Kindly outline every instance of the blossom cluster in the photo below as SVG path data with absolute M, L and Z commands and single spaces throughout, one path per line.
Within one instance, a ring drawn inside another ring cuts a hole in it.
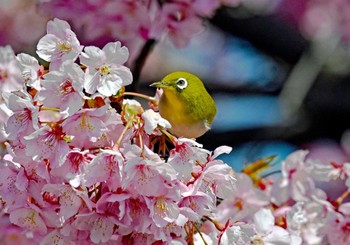
M 37 46 L 37 55 L 48 63 L 47 68 L 40 64 L 36 58 L 24 53 L 16 55 L 9 46 L 0 48 L 0 88 L 2 92 L 0 111 L 2 143 L 6 147 L 2 151 L 0 186 L 0 238 L 3 244 L 217 244 L 261 244 L 278 245 L 323 244 L 340 245 L 350 244 L 350 204 L 348 197 L 350 190 L 350 163 L 326 163 L 307 158 L 307 151 L 299 150 L 288 156 L 282 163 L 280 176 L 268 175 L 261 177 L 263 171 L 269 168 L 272 157 L 268 157 L 247 165 L 241 173 L 236 173 L 218 157 L 231 151 L 231 147 L 223 146 L 209 152 L 193 139 L 174 137 L 165 130 L 171 126 L 157 111 L 157 100 L 161 91 L 157 91 L 155 97 L 141 96 L 149 99 L 149 108 L 145 110 L 137 100 L 124 98 L 129 95 L 126 88 L 133 80 L 130 70 L 124 65 L 129 57 L 129 50 L 119 42 L 107 43 L 102 49 L 92 46 L 83 47 L 67 22 L 55 18 L 47 24 L 47 34 L 41 38 Z M 331 188 L 333 182 L 337 187 Z
M 350 9 L 349 1 L 345 0 L 321 1 L 313 1 L 308 1 L 304 15 L 302 26 L 302 30 L 308 37 L 317 38 L 337 38 L 344 42 L 348 43 L 350 40 L 350 34 L 348 26 L 349 22 L 349 15 L 347 14 Z M 323 18 L 319 18 L 320 15 Z
M 115 40 L 119 40 L 131 49 L 131 57 L 138 54 L 140 46 L 147 40 L 153 39 L 157 40 L 167 37 L 177 47 L 182 47 L 186 46 L 191 38 L 203 29 L 204 19 L 212 17 L 217 9 L 222 5 L 229 6 L 237 6 L 240 0 L 177 0 L 165 1 L 151 0 L 133 1 L 129 0 L 113 1 L 99 0 L 95 1 L 85 0 L 80 1 L 68 0 L 52 0 L 46 1 L 39 0 L 39 7 L 42 14 L 67 20 L 72 24 L 73 28 L 85 43 L 102 45 L 109 41 Z
M 285 0 L 280 3 L 276 11 L 283 16 L 289 19 L 300 28 L 301 33 L 309 40 L 320 40 L 335 39 L 339 42 L 349 43 L 350 38 L 350 34 L 348 26 L 349 24 L 349 17 L 348 13 L 350 8 L 349 0 L 332 0 L 328 1 L 310 0 L 305 1 L 303 0 Z
M 9 244 L 15 240 L 28 244 L 150 244 L 156 242 L 174 244 L 185 244 L 193 238 L 194 229 L 204 216 L 211 216 L 218 198 L 224 199 L 233 194 L 234 178 L 232 168 L 215 157 L 231 149 L 227 147 L 221 147 L 212 152 L 204 149 L 195 140 L 162 135 L 171 125 L 156 112 L 156 104 L 150 103 L 150 108 L 145 110 L 137 100 L 125 99 L 125 86 L 132 82 L 132 75 L 128 67 L 124 65 L 129 55 L 128 49 L 119 42 L 108 43 L 102 49 L 92 46 L 83 47 L 67 22 L 55 18 L 47 23 L 47 34 L 38 41 L 37 52 L 39 57 L 49 63 L 47 68 L 39 64 L 38 60 L 27 54 L 22 53 L 15 56 L 10 47 L 1 48 L 0 62 L 3 117 L 2 132 L 7 151 L 4 155 L 0 165 L 1 240 Z M 169 151 L 165 139 L 170 140 L 174 148 Z

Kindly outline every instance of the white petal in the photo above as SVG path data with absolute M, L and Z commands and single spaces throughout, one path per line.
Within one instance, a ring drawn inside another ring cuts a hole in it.
M 57 35 L 60 31 L 68 29 L 71 29 L 70 25 L 66 21 L 58 19 L 59 18 L 54 18 L 54 19 L 48 22 L 47 27 L 47 33 Z
M 97 91 L 103 95 L 108 96 L 106 97 L 116 94 L 121 87 L 121 79 L 118 77 L 114 76 L 111 74 L 112 75 L 108 75 L 100 81 L 100 83 L 97 87 Z
M 147 134 L 152 134 L 153 130 L 157 127 L 157 119 L 155 119 L 156 115 L 154 114 L 156 114 L 153 110 L 149 109 L 150 110 L 146 110 L 142 115 L 142 117 L 145 123 L 144 126 L 144 128 Z
M 218 157 L 219 155 L 224 154 L 228 154 L 232 151 L 232 147 L 226 146 L 221 146 L 217 148 L 214 151 L 214 153 L 212 157 L 214 159 Z
M 270 209 L 262 208 L 264 209 L 260 209 L 257 213 L 254 214 L 254 223 L 259 234 L 265 234 L 272 230 L 272 229 L 274 225 L 274 217 Z
M 199 233 L 195 233 L 194 238 L 193 236 L 194 240 L 194 244 L 197 245 L 203 245 L 207 244 L 208 245 L 212 245 L 216 243 L 212 240 L 212 238 L 211 237 L 204 233 L 201 233 L 201 236 Z M 226 242 L 222 243 L 225 244 L 225 243 Z M 205 241 L 205 243 L 203 242 Z M 204 241 L 203 240 L 204 238 Z
M 111 72 L 112 73 L 121 78 L 122 84 L 124 86 L 128 85 L 132 83 L 133 77 L 131 72 L 129 68 L 127 67 L 118 65 L 117 67 L 112 67 Z
M 302 238 L 298 236 L 294 235 L 291 235 L 291 241 L 290 239 L 291 245 L 301 245 L 302 243 Z
M 341 205 L 340 204 L 339 210 L 340 212 L 346 215 L 350 215 L 350 203 L 348 202 L 346 203 L 345 203 Z
M 56 50 L 56 48 L 58 41 L 56 36 L 51 34 L 47 34 L 39 40 L 37 47 L 37 53 L 39 57 L 46 61 L 51 61 Z
M 89 69 L 87 69 L 85 73 L 84 80 L 84 88 L 88 94 L 93 94 L 95 93 L 100 82 L 100 77 L 98 72 L 96 72 L 93 74 L 90 73 Z
M 306 157 L 309 152 L 310 151 L 304 150 L 298 150 L 287 156 L 287 158 L 285 160 L 286 163 L 291 164 L 294 166 L 298 164 L 299 162 L 303 162 L 304 161 Z
M 287 179 L 278 179 L 273 185 L 271 189 L 271 199 L 274 204 L 279 205 L 284 202 L 288 200 L 289 196 L 289 192 L 288 183 Z
M 290 237 L 288 231 L 280 227 L 276 226 L 274 226 L 271 233 L 270 233 L 263 239 L 266 245 L 290 245 Z
M 17 55 L 17 59 L 20 63 L 23 66 L 32 67 L 34 69 L 38 69 L 39 67 L 39 65 L 37 59 L 30 55 L 23 53 L 21 53 Z
M 123 64 L 127 61 L 129 56 L 129 52 L 126 46 L 121 47 L 121 43 L 118 41 L 113 43 L 111 42 L 109 43 L 104 46 L 103 50 L 106 54 L 107 62 L 110 64 L 118 64 L 122 65 Z
M 82 52 L 79 58 L 80 58 L 80 62 L 85 65 L 94 69 L 94 68 L 98 68 L 106 61 L 106 57 L 105 52 L 98 48 L 99 47 L 92 46 L 88 46 L 84 48 L 84 52 Z

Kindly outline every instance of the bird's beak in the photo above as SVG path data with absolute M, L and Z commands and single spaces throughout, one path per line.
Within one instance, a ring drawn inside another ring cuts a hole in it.
M 149 85 L 149 86 L 153 87 L 162 88 L 168 87 L 168 85 L 162 81 L 157 81 L 159 82 L 155 82 Z

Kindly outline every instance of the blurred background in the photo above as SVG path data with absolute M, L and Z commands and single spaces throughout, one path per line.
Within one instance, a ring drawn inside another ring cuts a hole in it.
M 113 2 L 120 7 L 118 1 L 97 0 L 71 1 L 47 0 L 43 1 L 0 0 L 0 46 L 11 45 L 16 53 L 25 52 L 35 56 L 36 45 L 38 41 L 46 32 L 47 21 L 55 17 L 67 20 L 83 45 L 95 45 L 101 47 L 109 41 L 120 40 L 131 50 L 131 60 L 137 60 L 141 51 L 145 49 L 144 43 L 149 44 L 145 58 L 133 89 L 152 96 L 155 92 L 147 86 L 172 71 L 183 70 L 197 74 L 204 82 L 217 104 L 218 112 L 211 131 L 197 140 L 206 148 L 212 150 L 221 145 L 228 145 L 234 147 L 232 153 L 222 158 L 236 170 L 239 170 L 246 164 L 260 158 L 275 155 L 277 164 L 295 149 L 310 149 L 310 157 L 326 161 L 345 162 L 350 161 L 350 101 L 350 54 L 349 50 L 350 32 L 350 3 L 346 0 L 268 0 L 220 1 L 224 4 L 204 19 L 205 28 L 191 36 L 189 42 L 184 45 L 178 45 L 169 39 L 163 37 L 156 41 L 149 42 L 148 37 L 117 36 L 136 25 L 125 26 L 115 25 L 119 20 L 114 13 L 126 11 L 133 12 L 138 5 L 148 1 L 130 1 L 125 9 L 113 9 Z M 141 16 L 144 9 L 139 8 L 135 16 Z M 182 0 L 188 4 L 192 1 Z

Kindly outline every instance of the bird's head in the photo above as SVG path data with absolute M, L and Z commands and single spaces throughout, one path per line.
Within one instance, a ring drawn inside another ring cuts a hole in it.
M 162 88 L 164 92 L 171 92 L 180 95 L 184 96 L 187 94 L 192 94 L 196 92 L 200 92 L 204 87 L 204 86 L 201 80 L 196 76 L 190 73 L 181 71 L 177 71 L 169 74 L 166 76 L 160 81 L 154 83 L 149 86 L 151 86 L 155 87 Z

